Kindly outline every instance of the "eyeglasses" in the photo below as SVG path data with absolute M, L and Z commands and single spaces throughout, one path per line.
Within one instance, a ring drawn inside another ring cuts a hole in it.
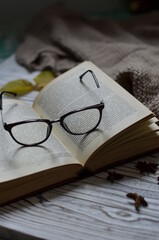
M 3 108 L 2 96 L 6 93 L 16 96 L 16 93 L 6 91 L 0 92 L 0 104 L 1 116 L 4 129 L 9 132 L 14 141 L 21 145 L 26 146 L 35 146 L 41 144 L 46 141 L 49 137 L 51 133 L 53 124 L 59 122 L 61 126 L 64 130 L 70 134 L 75 135 L 80 135 L 87 134 L 91 132 L 97 128 L 100 123 L 102 116 L 102 111 L 104 108 L 104 102 L 102 98 L 100 90 L 100 86 L 95 74 L 92 70 L 86 70 L 79 78 L 81 83 L 82 83 L 83 78 L 88 72 L 91 73 L 97 88 L 98 88 L 101 100 L 100 103 L 82 108 L 74 110 L 65 114 L 58 119 L 54 120 L 42 119 L 34 119 L 16 122 L 7 124 L 7 123 L 3 121 L 3 116 L 2 112 Z

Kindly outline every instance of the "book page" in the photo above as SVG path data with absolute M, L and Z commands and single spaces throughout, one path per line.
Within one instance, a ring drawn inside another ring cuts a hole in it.
M 53 123 L 53 130 L 56 135 L 76 158 L 80 160 L 83 165 L 93 152 L 97 149 L 104 143 L 110 140 L 114 136 L 121 132 L 125 129 L 140 121 L 144 118 L 150 116 L 151 112 L 119 85 L 103 72 L 93 64 L 89 62 L 85 62 L 65 73 L 46 86 L 37 97 L 34 103 L 34 107 L 39 114 L 52 120 L 58 119 L 64 114 L 70 111 L 99 103 L 101 99 L 98 88 L 96 86 L 91 74 L 87 74 L 84 78 L 82 82 L 79 80 L 79 76 L 89 69 L 93 70 L 100 84 L 101 93 L 106 107 L 104 108 L 101 122 L 97 129 L 89 134 L 81 135 L 73 135 L 68 133 L 61 127 L 59 123 Z M 93 122 L 95 116 L 91 117 Z
M 0 159 L 1 157 L 0 166 L 0 183 L 16 179 L 33 174 L 46 170 L 54 168 L 59 168 L 64 166 L 73 165 L 79 165 L 79 163 L 56 138 L 55 136 L 51 135 L 47 141 L 41 145 L 33 147 L 24 147 L 15 142 L 10 135 L 4 128 L 2 124 L 2 119 L 0 119 Z M 3 104 L 3 121 L 7 123 L 13 123 L 19 121 L 34 119 L 39 119 L 39 117 L 30 105 L 19 100 L 10 99 L 4 99 Z M 26 135 L 23 134 L 22 139 L 25 139 Z M 69 172 L 70 176 L 74 174 L 73 172 Z M 54 177 L 52 175 L 52 180 Z M 36 133 L 39 134 L 39 132 Z

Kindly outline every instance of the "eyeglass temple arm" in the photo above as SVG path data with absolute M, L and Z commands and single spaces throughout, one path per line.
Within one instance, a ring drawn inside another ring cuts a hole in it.
M 8 93 L 6 94 L 10 94 L 16 96 L 17 94 L 13 92 L 6 91 L 2 91 L 0 94 L 0 110 L 3 110 L 2 98 L 3 94 Z
M 6 94 L 10 94 L 16 96 L 17 94 L 13 92 L 6 91 L 2 91 L 0 94 L 0 104 L 1 118 L 4 125 L 2 113 L 3 107 L 3 103 L 2 98 L 3 94 L 8 93 Z
M 95 83 L 98 89 L 99 87 L 100 89 L 100 86 L 95 74 L 94 73 L 92 70 L 88 70 L 86 71 L 81 75 L 79 77 L 81 82 L 82 80 L 82 79 L 86 73 L 87 74 L 89 71 L 91 73 L 94 79 Z
M 92 70 L 88 70 L 86 71 L 81 75 L 79 77 L 81 82 L 85 74 L 87 74 L 89 71 L 92 75 L 96 85 L 99 90 L 100 96 L 102 100 L 102 102 L 104 102 L 103 99 L 100 89 L 100 87 L 99 83 L 95 74 Z

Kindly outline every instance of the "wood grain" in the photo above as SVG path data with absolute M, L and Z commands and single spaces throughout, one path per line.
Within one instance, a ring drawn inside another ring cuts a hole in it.
M 86 178 L 36 195 L 0 208 L 0 237 L 7 239 L 43 239 L 68 240 L 72 239 L 77 240 L 87 239 L 94 240 L 96 239 L 101 240 L 129 240 L 133 239 L 138 240 L 159 240 L 159 186 L 157 180 L 159 174 L 159 170 L 154 174 L 140 174 L 138 169 L 135 168 L 136 160 L 112 169 L 119 173 L 123 174 L 124 178 L 111 183 L 106 179 L 108 172 L 102 172 L 92 177 Z M 148 203 L 148 207 L 141 207 L 139 213 L 135 209 L 133 200 L 126 197 L 126 192 L 136 192 L 145 197 Z M 139 160 L 153 161 L 159 164 L 159 153 L 153 154 Z

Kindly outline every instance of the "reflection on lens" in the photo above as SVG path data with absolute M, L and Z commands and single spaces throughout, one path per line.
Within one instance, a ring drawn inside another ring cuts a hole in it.
M 49 126 L 47 123 L 43 122 L 28 122 L 30 123 L 25 123 L 18 125 L 14 126 L 12 129 L 12 134 L 16 140 L 20 143 L 28 145 L 36 144 L 44 140 L 46 140 L 45 139 L 47 135 L 47 130 Z
M 90 131 L 95 127 L 96 127 L 99 122 L 100 118 L 100 113 L 98 109 L 87 109 L 89 110 L 85 110 L 74 113 L 69 115 L 65 118 L 63 122 L 65 126 L 65 128 L 71 132 L 71 133 L 78 134 L 82 134 L 86 133 Z

